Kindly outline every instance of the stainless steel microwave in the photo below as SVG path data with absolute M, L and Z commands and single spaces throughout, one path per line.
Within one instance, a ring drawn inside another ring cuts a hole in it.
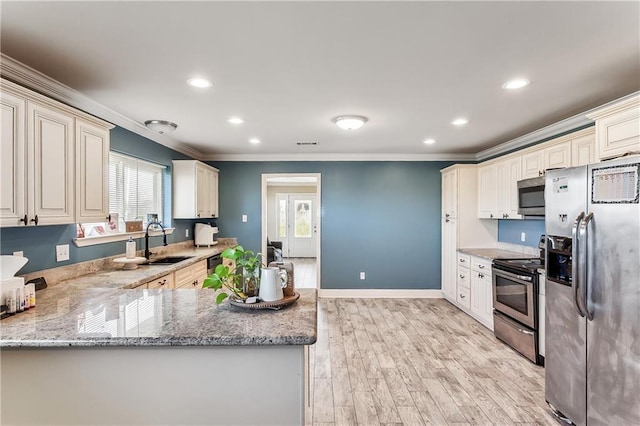
M 543 176 L 521 180 L 517 182 L 518 196 L 518 214 L 526 216 L 544 216 L 545 212 L 545 202 L 544 198 L 545 184 L 545 177 Z

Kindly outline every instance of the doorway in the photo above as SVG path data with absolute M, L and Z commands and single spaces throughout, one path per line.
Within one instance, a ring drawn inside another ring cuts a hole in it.
M 321 234 L 321 198 L 320 191 L 321 187 L 320 174 L 292 174 L 262 174 L 262 254 L 267 252 L 267 240 L 282 242 L 283 260 L 294 264 L 294 276 L 296 288 L 320 288 Z

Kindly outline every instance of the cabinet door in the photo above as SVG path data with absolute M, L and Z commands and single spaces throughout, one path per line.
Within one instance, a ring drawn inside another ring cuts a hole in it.
M 219 208 L 218 203 L 218 172 L 214 170 L 209 170 L 209 209 L 211 217 L 218 217 L 219 214 L 218 209 Z
M 25 119 L 26 103 L 23 99 L 4 91 L 0 92 L 1 110 L 0 144 L 2 154 L 0 158 L 0 226 L 14 226 L 25 225 L 24 218 L 27 213 L 26 199 L 27 201 L 25 168 L 26 160 L 26 123 Z
M 199 218 L 210 217 L 209 204 L 209 182 L 208 169 L 198 163 L 195 170 L 196 176 L 196 216 Z
M 470 287 L 470 307 L 472 312 L 477 316 L 481 317 L 483 316 L 485 301 L 484 302 L 485 296 L 479 272 L 475 271 L 471 272 Z
M 573 166 L 578 166 L 590 164 L 596 162 L 595 153 L 595 134 L 589 134 L 573 140 L 571 142 L 572 159 L 571 164 Z
M 571 142 L 567 141 L 553 146 L 544 150 L 544 170 L 552 168 L 562 168 L 571 166 Z
M 106 220 L 109 213 L 109 201 L 108 197 L 109 181 L 109 152 L 110 142 L 108 130 L 80 120 L 76 120 L 76 222 L 101 222 Z
M 458 170 L 450 170 L 442 174 L 442 213 L 443 217 L 453 218 L 457 217 L 457 186 Z
M 28 165 L 34 167 L 34 171 L 28 171 L 28 175 L 32 182 L 28 185 L 29 201 L 33 203 L 33 217 L 29 214 L 30 225 L 36 221 L 41 224 L 65 224 L 74 223 L 74 178 L 75 174 L 74 151 L 74 118 L 51 108 L 40 105 L 34 102 L 28 102 Z
M 506 160 L 508 173 L 506 181 L 502 192 L 505 208 L 506 218 L 511 219 L 520 219 L 522 216 L 518 214 L 518 192 L 517 183 L 521 178 L 521 159 L 519 156 L 511 159 Z
M 456 258 L 457 242 L 457 227 L 455 218 L 442 218 L 442 269 L 441 273 L 442 289 L 445 296 L 448 300 L 456 300 L 456 274 L 457 262 Z
M 498 177 L 496 164 L 492 164 L 487 166 L 478 167 L 478 218 L 497 218 L 498 188 Z
M 489 272 L 487 273 L 481 273 L 479 281 L 483 295 L 482 317 L 486 325 L 488 325 L 491 330 L 493 330 L 493 291 L 491 273 Z
M 538 150 L 522 155 L 522 179 L 530 178 L 535 177 L 542 176 L 544 169 L 544 154 L 542 150 Z
M 600 160 L 608 159 L 622 155 L 628 152 L 633 152 L 640 151 L 640 108 L 637 104 L 636 99 L 636 105 L 629 109 L 624 110 L 596 120 L 596 128 L 598 151 L 598 156 Z

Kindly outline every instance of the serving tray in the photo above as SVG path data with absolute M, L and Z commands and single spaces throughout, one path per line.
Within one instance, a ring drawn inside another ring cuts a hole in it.
M 300 294 L 295 291 L 293 295 L 292 295 L 276 301 L 265 302 L 261 302 L 250 304 L 245 303 L 240 299 L 232 295 L 229 299 L 229 303 L 234 306 L 244 309 L 251 310 L 279 310 L 291 305 L 296 302 L 300 298 Z

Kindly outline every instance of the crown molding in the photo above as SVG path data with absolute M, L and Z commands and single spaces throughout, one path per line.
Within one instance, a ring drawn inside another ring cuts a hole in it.
M 405 161 L 409 162 L 414 161 L 460 161 L 465 162 L 469 161 L 476 162 L 476 154 L 369 154 L 362 154 L 342 153 L 330 154 L 318 153 L 316 154 L 223 154 L 205 156 L 204 161 L 245 161 L 250 162 L 261 161 L 265 162 L 286 161 Z
M 4 78 L 46 96 L 95 116 L 160 144 L 190 157 L 198 159 L 203 158 L 203 153 L 167 136 L 156 133 L 147 128 L 143 124 L 133 120 L 116 111 L 109 108 L 91 99 L 85 95 L 0 52 L 0 75 Z

